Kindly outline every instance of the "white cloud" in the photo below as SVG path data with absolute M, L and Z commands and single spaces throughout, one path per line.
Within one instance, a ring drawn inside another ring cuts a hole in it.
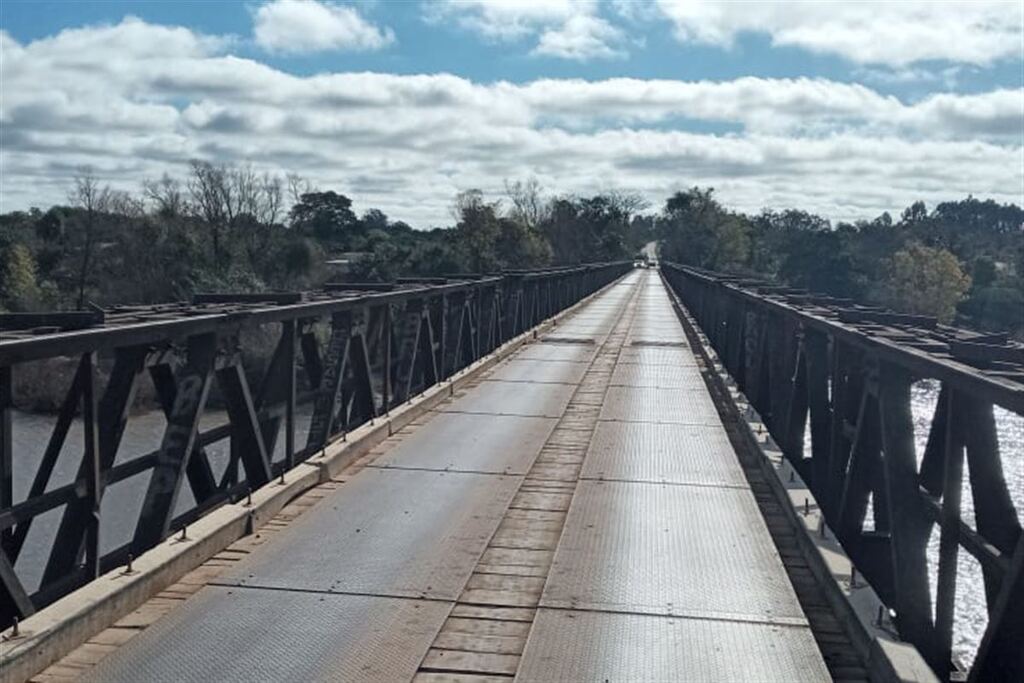
M 536 33 L 545 27 L 560 24 L 582 11 L 587 11 L 586 6 L 575 0 L 440 0 L 424 4 L 425 17 L 431 24 L 451 19 L 463 28 L 480 34 L 489 39 L 506 41 L 519 39 Z
M 745 32 L 765 33 L 771 36 L 773 45 L 803 48 L 816 53 L 837 55 L 856 63 L 901 66 L 928 60 L 939 60 L 986 65 L 1002 59 L 1022 56 L 1024 10 L 1020 2 L 1003 0 L 957 0 L 940 2 L 908 0 L 863 0 L 855 2 L 731 2 L 727 0 L 658 0 L 659 8 L 673 24 L 676 37 L 681 41 L 731 47 L 738 34 Z
M 583 61 L 595 58 L 623 58 L 628 54 L 616 45 L 622 45 L 625 39 L 624 33 L 599 17 L 584 15 L 577 15 L 570 18 L 559 28 L 546 30 L 540 37 L 533 54 Z
M 391 28 L 380 28 L 365 20 L 355 8 L 314 0 L 273 0 L 257 8 L 254 15 L 254 37 L 257 44 L 268 51 L 293 54 L 327 51 L 368 51 L 381 49 L 393 43 L 395 39 Z
M 656 207 L 675 189 L 697 184 L 714 186 L 726 202 L 741 209 L 796 206 L 846 220 L 899 210 L 916 199 L 932 202 L 973 195 L 1024 204 L 1022 90 L 999 90 L 971 95 L 938 94 L 910 103 L 863 86 L 820 79 L 741 78 L 727 81 L 682 81 L 620 78 L 597 81 L 544 79 L 522 84 L 503 82 L 480 84 L 449 74 L 328 73 L 300 78 L 253 60 L 224 55 L 225 43 L 180 29 L 128 20 L 117 25 L 70 30 L 22 46 L 0 30 L 3 144 L 0 148 L 0 211 L 62 201 L 75 170 L 87 164 L 113 185 L 134 190 L 141 178 L 182 173 L 189 157 L 225 162 L 252 161 L 260 170 L 299 172 L 322 186 L 350 194 L 361 209 L 377 206 L 393 217 L 421 227 L 449 222 L 448 206 L 455 192 L 472 186 L 500 192 L 504 178 L 537 176 L 551 192 L 586 193 L 607 189 L 610 178 L 623 189 L 641 191 Z M 718 134 L 688 132 L 679 119 L 726 127 Z
M 626 57 L 627 53 L 623 47 L 626 41 L 625 34 L 599 15 L 596 0 L 443 0 L 425 5 L 425 19 L 432 24 L 453 21 L 462 28 L 478 34 L 486 40 L 508 42 L 536 37 L 537 42 L 530 54 L 580 61 Z

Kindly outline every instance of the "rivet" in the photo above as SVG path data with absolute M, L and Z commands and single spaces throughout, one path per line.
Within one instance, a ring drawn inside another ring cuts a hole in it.
M 126 566 L 124 573 L 127 574 L 131 574 L 133 571 L 133 556 L 129 553 L 127 557 L 127 561 Z
M 285 482 L 285 471 L 282 467 L 279 478 L 279 484 L 284 486 Z
M 182 527 L 180 536 L 180 540 L 183 541 L 188 540 L 187 533 L 187 525 L 186 525 Z
M 251 488 L 247 488 L 247 494 L 245 504 L 244 502 L 244 507 L 251 507 L 252 503 L 252 499 L 251 495 L 252 493 Z
M 12 627 L 11 638 L 15 638 L 19 637 L 20 633 L 19 628 L 19 621 L 17 617 L 13 617 L 13 622 Z
M 809 504 L 809 499 L 805 496 L 804 503 L 804 516 L 808 516 L 810 511 Z
M 851 564 L 850 573 L 850 587 L 853 588 L 857 587 L 857 575 L 855 566 Z

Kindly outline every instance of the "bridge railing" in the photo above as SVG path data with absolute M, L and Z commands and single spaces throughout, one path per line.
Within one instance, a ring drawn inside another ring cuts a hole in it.
M 450 376 L 517 335 L 561 311 L 625 273 L 632 263 L 623 262 L 445 278 L 403 279 L 391 284 L 329 284 L 321 292 L 198 295 L 189 303 L 45 314 L 0 314 L 0 627 L 5 627 L 142 552 L 215 507 L 236 500 L 324 448 L 326 444 Z M 16 441 L 16 378 L 21 369 L 57 360 L 73 368 L 41 456 L 28 452 L 23 438 Z M 146 383 L 165 422 L 159 446 L 148 452 L 127 452 L 123 437 L 132 420 L 136 391 Z M 133 515 L 134 534 L 116 547 L 101 541 L 101 528 L 111 515 Z M 106 489 L 131 479 L 142 496 L 137 513 L 127 511 L 131 503 L 103 504 Z M 25 550 L 31 546 L 39 586 L 26 588 Z M 195 504 L 183 504 L 186 486 Z M 210 416 L 222 423 L 206 429 Z
M 950 678 L 959 551 L 965 551 L 978 560 L 983 574 L 989 621 L 970 672 L 970 680 L 1024 680 L 1024 545 L 1019 518 L 1005 480 L 993 405 L 1024 415 L 1024 348 L 1000 334 L 983 334 L 938 324 L 934 319 L 897 313 L 748 278 L 727 276 L 662 262 L 661 272 L 699 325 L 721 361 L 785 455 L 807 481 L 828 522 L 859 569 L 893 611 L 901 637 L 915 645 L 940 677 Z M 941 383 L 923 454 L 916 451 L 911 388 L 916 381 L 928 378 Z M 933 596 L 929 582 L 928 545 L 934 525 L 939 527 L 937 585 Z M 961 510 L 965 461 L 974 519 L 970 525 Z M 869 507 L 873 514 L 873 529 L 865 524 Z M 1016 453 L 1017 468 L 1024 462 L 1024 454 Z

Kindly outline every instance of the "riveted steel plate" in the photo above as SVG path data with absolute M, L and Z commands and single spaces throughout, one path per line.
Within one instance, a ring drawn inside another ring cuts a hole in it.
M 616 480 L 696 484 L 710 486 L 730 486 L 746 488 L 747 482 L 723 426 L 709 426 L 618 422 L 599 422 L 589 446 L 581 473 L 581 478 Z
M 97 664 L 81 680 L 109 683 L 208 681 L 248 683 L 252 681 L 378 681 L 410 680 L 451 608 L 443 602 L 346 595 L 328 595 L 297 592 L 208 586 Z
M 650 365 L 697 365 L 697 360 L 693 353 L 688 347 L 670 346 L 658 346 L 630 345 L 623 348 L 618 359 L 618 363 L 634 363 Z
M 522 360 L 565 361 L 589 363 L 596 353 L 596 345 L 588 344 L 535 343 L 526 346 L 514 354 L 513 358 Z
M 648 365 L 621 363 L 616 365 L 610 381 L 611 386 L 656 387 L 686 389 L 701 389 L 705 387 L 700 370 L 696 365 Z
M 287 533 L 247 557 L 218 579 L 216 583 L 302 590 L 434 598 L 456 600 L 523 478 L 516 476 L 373 468 L 365 468 L 326 499 L 292 523 Z
M 722 423 L 710 396 L 702 385 L 699 389 L 674 389 L 643 387 L 611 386 L 607 391 L 599 419 L 638 422 L 648 422 L 686 424 L 704 424 L 717 425 Z
M 438 408 L 441 412 L 459 412 L 498 415 L 510 415 L 552 417 L 561 417 L 577 386 L 566 384 L 490 381 L 485 381 L 470 390 L 463 396 Z
M 541 606 L 655 614 L 804 625 L 805 619 L 779 557 L 751 493 L 745 489 L 583 480 L 578 485 L 541 599 Z
M 515 474 L 526 474 L 557 422 L 555 418 L 459 413 L 436 413 L 430 421 L 417 427 L 403 440 L 375 459 L 369 467 L 385 467 Z
M 582 379 L 587 369 L 587 364 L 565 361 L 546 361 L 511 359 L 497 366 L 489 375 L 489 379 L 513 382 L 528 382 L 578 384 Z
M 826 681 L 831 679 L 809 628 L 643 615 L 601 613 L 540 609 L 524 651 L 516 681 Z

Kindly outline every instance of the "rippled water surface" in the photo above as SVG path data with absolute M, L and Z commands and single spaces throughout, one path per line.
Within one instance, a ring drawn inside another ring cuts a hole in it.
M 961 548 L 958 557 L 958 574 L 954 631 L 954 654 L 966 665 L 970 664 L 984 632 L 988 620 L 984 586 L 980 565 L 973 557 Z M 1024 418 L 996 406 L 995 418 L 1005 478 L 1019 518 L 1024 507 Z M 912 392 L 912 405 L 915 422 L 916 443 L 919 461 L 923 454 L 938 395 L 938 382 L 923 381 L 914 385 Z M 973 528 L 975 524 L 974 503 L 969 481 L 969 468 L 965 459 L 963 476 L 962 515 L 965 522 Z M 938 565 L 939 531 L 937 525 L 933 530 L 929 546 L 929 561 L 932 595 L 935 595 Z

